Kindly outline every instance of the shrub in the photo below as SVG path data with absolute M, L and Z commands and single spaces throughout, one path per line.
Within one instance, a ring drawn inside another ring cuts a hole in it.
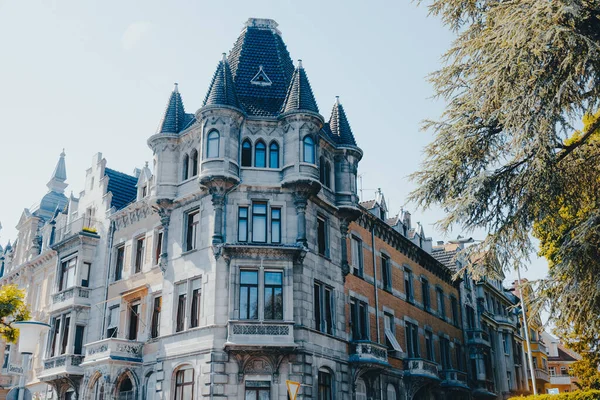
M 600 390 L 591 390 L 587 391 L 578 391 L 563 393 L 556 395 L 550 394 L 546 394 L 534 396 L 527 396 L 513 397 L 509 400 L 600 400 Z

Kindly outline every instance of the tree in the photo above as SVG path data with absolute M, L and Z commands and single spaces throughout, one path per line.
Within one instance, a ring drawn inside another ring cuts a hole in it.
M 30 318 L 30 313 L 24 300 L 26 291 L 18 289 L 17 285 L 5 285 L 0 288 L 0 337 L 9 342 L 14 343 L 18 337 L 18 329 L 12 325 L 13 322 L 26 320 Z
M 542 240 L 542 251 L 547 257 L 552 253 L 550 276 L 542 282 L 536 307 L 550 303 L 553 318 L 577 325 L 579 332 L 586 327 L 598 329 L 600 310 L 600 206 L 598 198 L 600 148 L 594 137 L 600 126 L 600 117 L 594 113 L 600 108 L 600 0 L 431 0 L 428 10 L 456 32 L 457 37 L 444 58 L 446 64 L 431 76 L 437 95 L 446 100 L 447 106 L 440 119 L 427 121 L 424 126 L 435 134 L 434 140 L 426 149 L 426 156 L 421 169 L 411 176 L 418 186 L 409 198 L 424 208 L 439 204 L 448 215 L 437 224 L 446 232 L 457 226 L 468 232 L 481 228 L 489 233 L 483 242 L 466 250 L 497 258 L 507 270 L 526 265 L 532 246 L 531 235 L 535 224 L 544 225 L 549 236 Z M 556 229 L 550 229 L 552 218 L 559 218 L 562 207 L 576 213 L 576 218 Z M 468 266 L 476 277 L 495 272 L 486 270 L 486 262 Z M 585 116 L 587 122 L 582 130 L 573 136 L 574 125 Z M 581 210 L 580 193 L 588 193 L 585 210 Z

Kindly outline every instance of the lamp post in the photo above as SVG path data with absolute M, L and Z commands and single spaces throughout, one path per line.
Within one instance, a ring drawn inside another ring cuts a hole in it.
M 533 390 L 534 395 L 537 395 L 537 389 L 535 379 L 534 362 L 533 364 L 531 343 L 529 335 L 529 330 L 527 321 L 526 310 L 526 306 L 524 300 L 523 291 L 521 287 L 521 280 L 520 269 L 517 264 L 517 268 L 519 291 L 519 295 L 521 303 L 523 318 L 524 330 L 528 351 L 528 361 Z
M 21 321 L 13 323 L 19 330 L 19 339 L 18 348 L 23 357 L 22 365 L 23 371 L 19 381 L 19 391 L 18 400 L 23 400 L 26 377 L 28 375 L 30 358 L 39 342 L 40 336 L 41 334 L 46 332 L 50 329 L 50 325 L 41 322 L 33 321 Z

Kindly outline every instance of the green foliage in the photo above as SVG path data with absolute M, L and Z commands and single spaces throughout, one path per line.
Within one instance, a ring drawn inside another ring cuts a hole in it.
M 426 149 L 426 158 L 421 169 L 411 177 L 419 185 L 409 198 L 422 207 L 440 205 L 448 215 L 437 224 L 446 232 L 457 226 L 468 233 L 478 228 L 490 233 L 483 242 L 468 248 L 469 253 L 485 254 L 490 260 L 496 259 L 507 269 L 527 265 L 532 247 L 530 236 L 536 223 L 544 230 L 542 251 L 552 262 L 550 278 L 540 283 L 541 290 L 535 298 L 534 309 L 550 304 L 551 315 L 582 332 L 591 329 L 600 332 L 600 232 L 600 202 L 596 194 L 600 188 L 600 149 L 594 135 L 600 127 L 600 118 L 595 114 L 600 106 L 600 0 L 429 0 L 429 9 L 458 35 L 445 57 L 445 65 L 431 76 L 437 95 L 447 101 L 447 107 L 439 120 L 426 122 L 425 127 L 435 134 L 434 140 Z M 496 274 L 487 268 L 488 261 L 469 266 L 475 277 Z M 585 128 L 574 136 L 572 125 L 586 116 Z M 561 219 L 556 230 L 552 218 Z
M 9 342 L 14 343 L 18 337 L 19 332 L 18 329 L 12 326 L 12 322 L 27 320 L 30 318 L 30 313 L 24 300 L 25 298 L 25 292 L 21 290 L 15 285 L 5 285 L 0 288 L 0 337 Z
M 600 399 L 600 390 L 591 390 L 589 391 L 577 391 L 565 393 L 561 393 L 557 395 L 545 394 L 538 395 L 534 396 L 527 396 L 513 397 L 509 400 L 514 400 L 518 399 L 525 400 L 596 400 Z

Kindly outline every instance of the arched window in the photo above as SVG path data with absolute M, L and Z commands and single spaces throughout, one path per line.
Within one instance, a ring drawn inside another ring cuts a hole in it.
M 278 142 L 272 142 L 269 147 L 269 168 L 279 168 L 279 147 L 277 143 Z
M 367 400 L 367 390 L 366 385 L 363 379 L 359 378 L 356 382 L 356 388 L 355 399 L 358 400 Z
M 241 162 L 241 166 L 244 167 L 250 167 L 252 164 L 252 147 L 251 142 L 247 139 L 243 141 L 242 145 Z
M 134 395 L 133 384 L 129 376 L 125 376 L 120 382 L 118 389 L 118 398 L 121 399 L 133 399 Z
M 387 395 L 386 399 L 389 400 L 396 400 L 398 396 L 397 397 L 397 392 L 395 387 L 393 384 L 389 383 L 388 382 L 387 389 Z
M 266 166 L 266 147 L 264 143 L 265 142 L 259 141 L 256 143 L 255 150 L 255 167 L 260 168 L 265 168 Z
M 219 142 L 220 136 L 218 131 L 214 130 L 209 133 L 207 137 L 207 158 L 214 158 L 219 157 Z
M 307 135 L 303 140 L 303 150 L 304 148 L 303 157 L 303 161 L 305 162 L 314 164 L 315 162 L 315 154 L 314 143 L 313 138 Z
M 195 150 L 192 150 L 190 159 L 191 163 L 191 176 L 197 176 L 198 172 L 198 151 L 194 149 Z
M 105 390 L 103 382 L 103 378 L 100 374 L 95 381 L 87 398 L 91 400 L 105 400 Z
M 182 165 L 182 178 L 183 180 L 187 180 L 189 176 L 189 157 L 186 153 L 183 158 Z
M 175 395 L 174 400 L 186 400 L 193 399 L 194 383 L 194 369 L 190 366 L 185 366 L 175 371 Z
M 320 370 L 318 374 L 318 400 L 333 400 L 332 374 L 324 370 Z
M 321 155 L 319 164 L 320 180 L 321 183 L 328 188 L 331 188 L 331 165 L 329 161 L 325 159 L 326 158 L 322 156 Z

